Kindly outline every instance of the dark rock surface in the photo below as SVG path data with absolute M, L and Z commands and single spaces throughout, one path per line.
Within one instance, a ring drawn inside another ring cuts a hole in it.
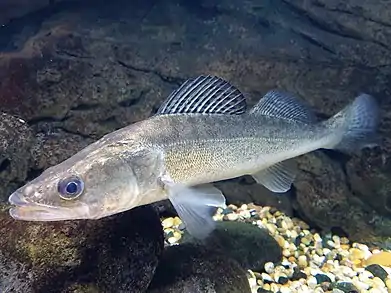
M 92 5 L 87 0 L 81 7 L 77 1 L 64 2 L 42 12 L 38 8 L 33 14 L 24 14 L 23 22 L 10 21 L 0 30 L 0 105 L 3 112 L 27 121 L 30 129 L 21 126 L 21 132 L 33 135 L 24 142 L 16 142 L 18 153 L 6 153 L 0 157 L 3 163 L 7 157 L 9 161 L 0 173 L 1 182 L 0 197 L 4 203 L 11 190 L 48 167 L 59 162 L 108 132 L 150 116 L 170 92 L 186 79 L 201 74 L 215 74 L 231 81 L 247 95 L 250 107 L 267 91 L 276 88 L 288 91 L 304 99 L 325 117 L 334 114 L 361 92 L 373 94 L 379 101 L 382 111 L 381 135 L 383 139 L 381 149 L 366 151 L 356 156 L 340 156 L 331 152 L 317 152 L 300 158 L 301 172 L 293 190 L 284 197 L 277 197 L 254 183 L 250 178 L 218 183 L 233 203 L 254 201 L 260 204 L 273 204 L 290 213 L 293 209 L 313 224 L 324 229 L 338 228 L 348 234 L 351 240 L 384 243 L 390 236 L 390 149 L 391 29 L 389 3 L 383 2 L 322 0 L 300 1 L 281 0 L 265 1 L 166 1 L 116 1 L 109 2 L 99 1 Z M 12 222 L 3 211 L 0 229 L 42 227 Z M 21 156 L 29 159 L 18 161 Z
M 107 218 L 100 221 L 77 221 L 58 223 L 30 223 L 13 221 L 4 210 L 0 215 L 0 234 L 5 236 L 0 238 L 0 292 L 54 292 L 90 292 L 95 289 L 99 292 L 145 292 L 152 278 L 163 248 L 163 233 L 159 217 L 151 207 L 139 207 L 130 212 Z
M 34 144 L 34 137 L 32 132 L 24 121 L 18 118 L 5 113 L 0 113 L 0 184 L 2 191 L 0 197 L 0 207 L 2 204 L 2 199 L 5 199 L 5 195 L 14 191 L 17 187 L 26 177 L 28 173 L 31 158 L 31 154 L 30 150 Z
M 181 293 L 185 292 L 198 293 L 246 293 L 251 291 L 245 270 L 235 261 L 217 250 L 199 245 L 190 243 L 168 247 L 164 252 L 161 260 L 149 288 L 148 293 Z
M 246 270 L 250 269 L 258 272 L 264 270 L 264 264 L 267 262 L 279 263 L 282 259 L 282 249 L 274 238 L 269 233 L 267 229 L 261 229 L 257 226 L 248 223 L 224 221 L 225 222 L 217 222 L 216 228 L 213 232 L 202 244 L 206 247 L 212 249 L 218 249 L 226 255 L 235 260 Z M 198 242 L 185 231 L 180 243 L 196 243 Z

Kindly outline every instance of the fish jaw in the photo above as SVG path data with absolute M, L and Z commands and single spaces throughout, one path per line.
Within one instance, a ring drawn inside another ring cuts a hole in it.
M 75 206 L 69 207 L 58 207 L 41 204 L 33 203 L 26 200 L 22 193 L 16 191 L 10 195 L 9 199 L 9 203 L 13 205 L 9 211 L 10 216 L 16 220 L 33 221 L 55 221 L 70 220 L 85 219 L 89 219 L 94 218 L 90 215 L 90 211 L 89 206 L 81 202 Z

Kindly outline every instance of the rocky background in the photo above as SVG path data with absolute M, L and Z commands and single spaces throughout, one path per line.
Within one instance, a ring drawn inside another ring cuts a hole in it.
M 391 162 L 390 158 L 391 68 L 391 4 L 384 2 L 321 0 L 302 1 L 298 0 L 242 1 L 223 0 L 199 1 L 172 0 L 168 1 L 146 0 L 126 1 L 54 0 L 6 0 L 0 2 L 0 111 L 0 222 L 0 271 L 8 274 L 0 281 L 0 292 L 94 292 L 95 285 L 102 292 L 144 292 L 150 282 L 163 249 L 163 240 L 158 216 L 151 206 L 94 223 L 87 222 L 27 224 L 14 221 L 8 217 L 7 198 L 12 191 L 50 166 L 60 162 L 105 134 L 151 115 L 165 98 L 186 79 L 201 74 L 214 74 L 229 80 L 246 94 L 250 107 L 270 89 L 277 88 L 288 91 L 307 101 L 324 118 L 337 112 L 361 92 L 374 94 L 382 108 L 381 147 L 350 156 L 331 152 L 318 151 L 299 158 L 300 173 L 292 191 L 282 196 L 272 194 L 246 177 L 218 183 L 230 202 L 236 204 L 252 202 L 274 206 L 287 213 L 298 215 L 316 227 L 346 235 L 352 240 L 391 247 Z M 67 282 L 58 282 L 54 289 L 52 279 L 66 277 Z M 132 264 L 131 269 L 123 270 L 124 258 Z

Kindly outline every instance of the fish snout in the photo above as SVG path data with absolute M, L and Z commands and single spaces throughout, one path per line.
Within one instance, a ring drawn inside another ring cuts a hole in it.
M 90 218 L 90 212 L 89 206 L 81 202 L 79 202 L 66 206 L 59 204 L 48 203 L 40 201 L 36 201 L 34 196 L 36 195 L 33 189 L 25 188 L 16 191 L 10 195 L 8 200 L 12 207 L 8 210 L 11 217 L 17 220 L 36 221 L 55 221 L 80 219 Z
M 23 194 L 23 193 L 18 190 L 14 192 L 9 196 L 8 202 L 12 205 L 19 206 L 24 206 L 29 205 L 29 203 L 26 198 Z

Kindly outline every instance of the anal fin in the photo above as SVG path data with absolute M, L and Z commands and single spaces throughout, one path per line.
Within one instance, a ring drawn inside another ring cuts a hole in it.
M 280 162 L 258 172 L 251 175 L 257 183 L 264 186 L 273 192 L 278 193 L 283 193 L 289 190 L 296 176 L 297 172 L 297 165 L 295 159 L 291 159 L 284 161 Z

